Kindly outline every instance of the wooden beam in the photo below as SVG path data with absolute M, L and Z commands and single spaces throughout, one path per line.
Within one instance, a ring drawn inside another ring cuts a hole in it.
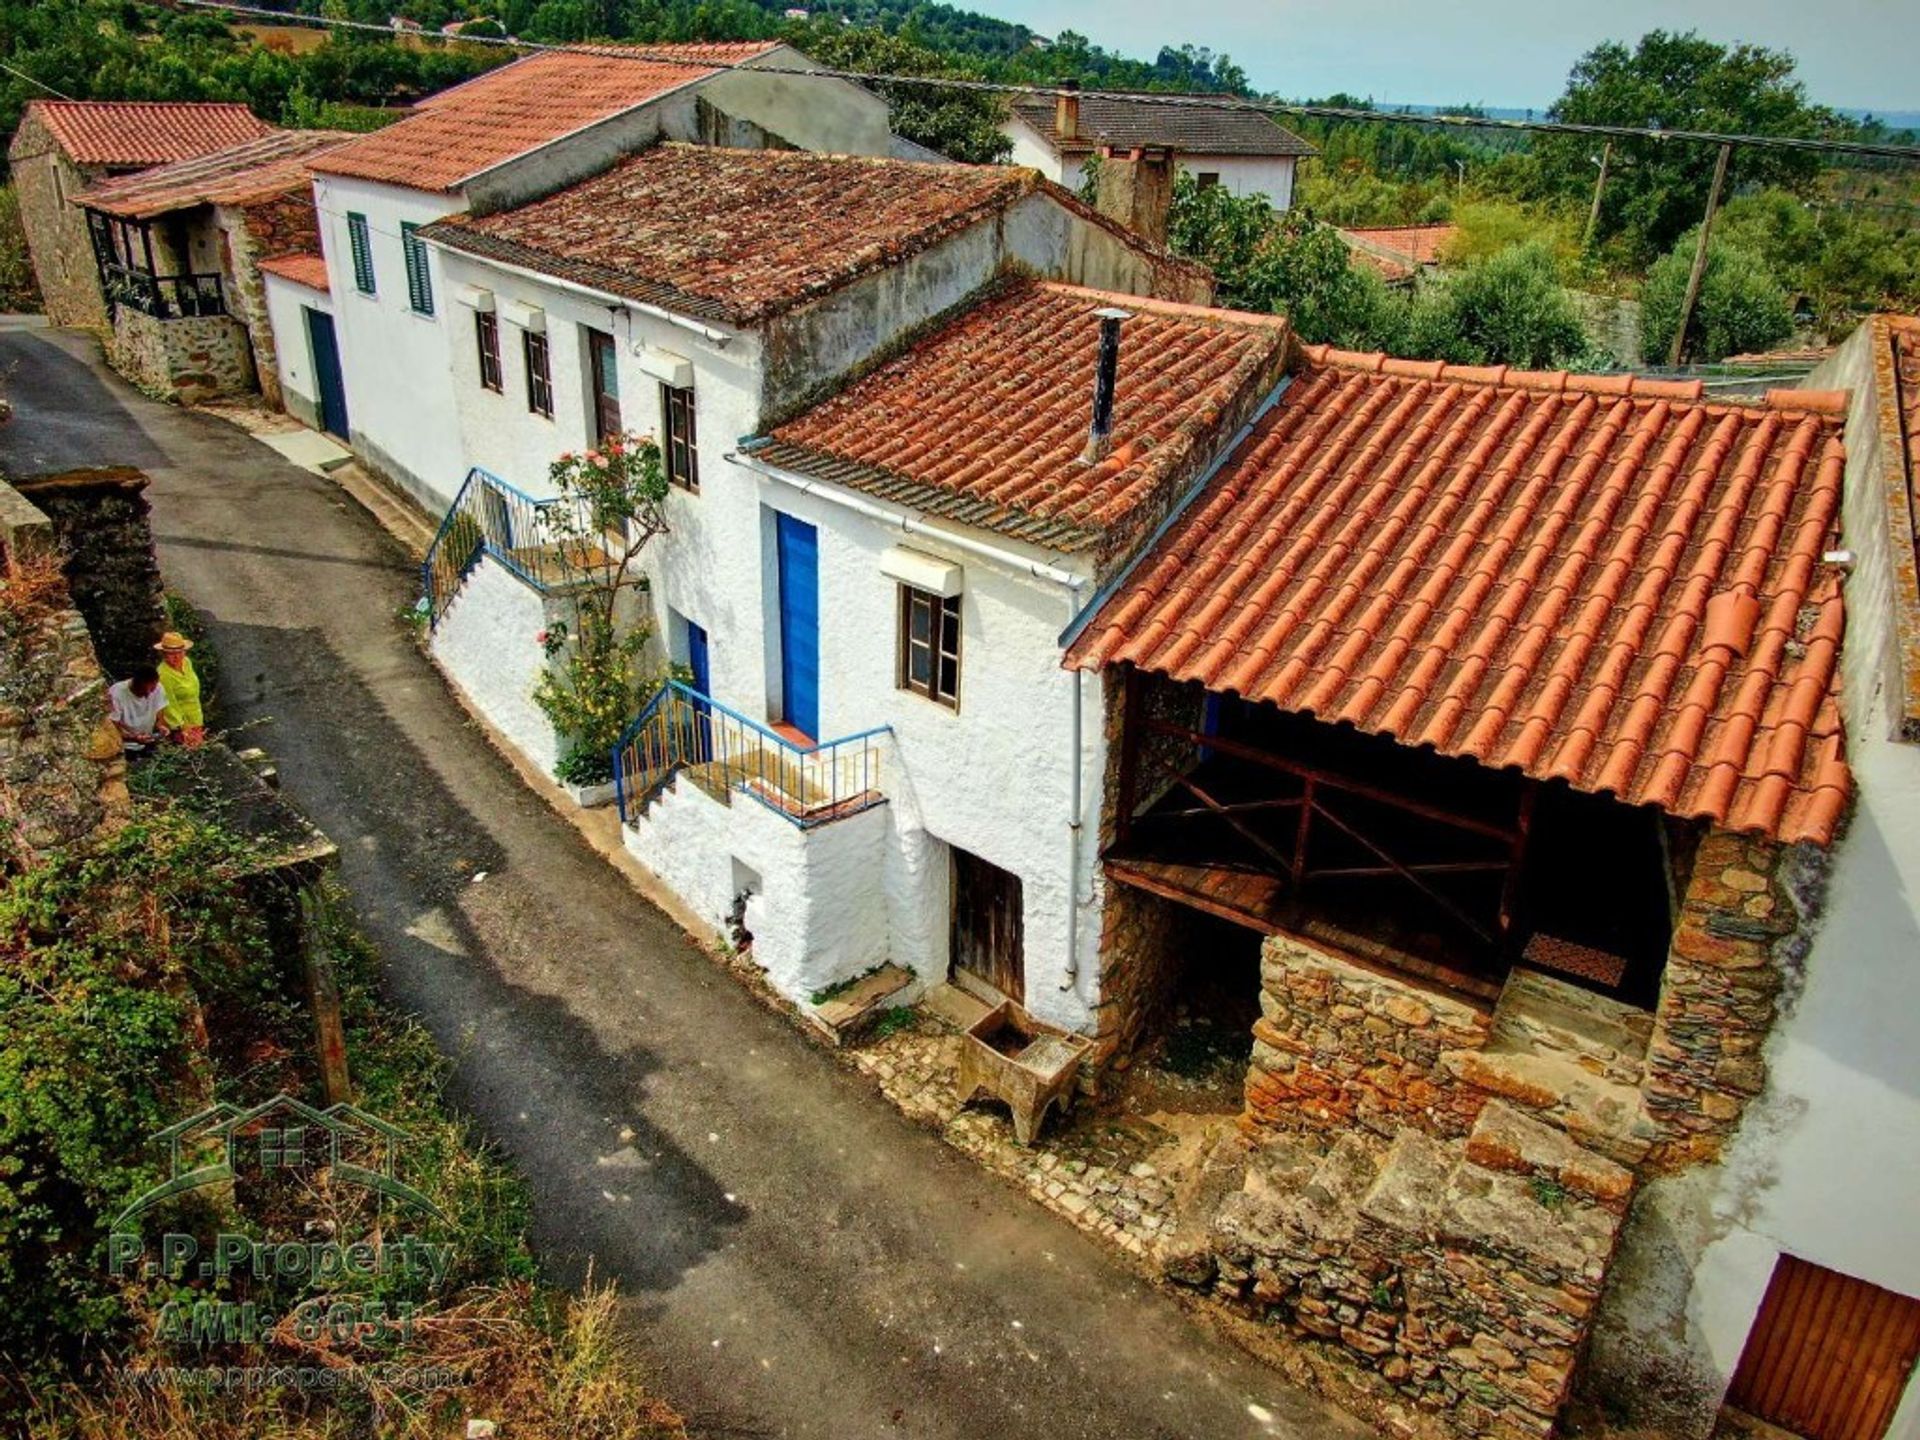
M 1273 922 L 1212 899 L 1203 893 L 1188 890 L 1139 870 L 1121 861 L 1107 860 L 1105 867 L 1109 877 L 1133 887 L 1191 907 L 1263 934 L 1274 935 L 1283 933 L 1281 927 Z
M 1229 812 L 1226 807 L 1186 776 L 1182 776 L 1178 783 L 1191 792 L 1238 833 L 1284 869 L 1292 870 L 1293 862 L 1274 846 Z
M 1469 929 L 1475 935 L 1489 944 L 1497 943 L 1495 936 L 1484 929 L 1458 905 L 1422 881 L 1383 848 L 1352 825 L 1321 806 L 1315 806 L 1319 814 L 1375 856 L 1423 894 L 1438 907 Z

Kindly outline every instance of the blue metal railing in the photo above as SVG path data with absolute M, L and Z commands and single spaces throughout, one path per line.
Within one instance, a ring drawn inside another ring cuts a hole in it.
M 882 804 L 882 738 L 891 727 L 881 727 L 810 746 L 799 744 L 678 681 L 668 681 L 632 721 L 613 750 L 613 766 L 620 817 L 625 823 L 678 772 L 696 768 L 723 791 L 748 795 L 805 829 Z
M 423 592 L 428 602 L 429 625 L 436 627 L 460 587 L 484 553 L 496 559 L 524 582 L 543 592 L 568 579 L 573 573 L 558 549 L 549 519 L 556 507 L 571 503 L 558 498 L 536 499 L 481 467 L 471 468 L 441 522 L 422 564 Z

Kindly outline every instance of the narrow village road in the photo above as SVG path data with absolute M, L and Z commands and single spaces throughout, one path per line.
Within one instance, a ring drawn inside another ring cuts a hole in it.
M 457 1064 L 456 1099 L 513 1154 L 534 1190 L 537 1244 L 558 1275 L 576 1279 L 586 1264 L 621 1287 L 654 1382 L 707 1435 L 1065 1439 L 1069 1437 L 1340 1437 L 1364 1433 L 1203 1329 L 1088 1240 L 948 1150 L 748 996 L 521 784 L 445 689 L 396 616 L 417 597 L 417 575 L 401 549 L 331 483 L 295 468 L 224 422 L 148 401 L 105 369 L 88 339 L 0 320 L 0 375 L 17 414 L 0 433 L 0 470 L 22 475 L 82 465 L 131 464 L 148 472 L 163 570 L 208 618 L 228 720 L 277 759 L 287 794 L 336 840 L 356 911 L 386 956 L 393 997 L 422 1016 Z

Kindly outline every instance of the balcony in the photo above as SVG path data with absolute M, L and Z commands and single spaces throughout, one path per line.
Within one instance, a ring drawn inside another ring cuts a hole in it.
M 102 264 L 102 276 L 107 299 L 114 307 L 125 307 L 158 319 L 225 316 L 227 312 L 221 276 L 217 273 L 156 275 L 116 262 Z
M 677 775 L 684 774 L 691 783 L 727 805 L 737 793 L 765 806 L 804 830 L 862 812 L 885 801 L 882 785 L 883 743 L 891 728 L 883 727 L 810 746 L 799 744 L 732 710 L 685 684 L 670 680 L 628 728 L 615 752 L 614 769 L 621 820 L 628 823 Z
M 554 498 L 536 499 L 485 469 L 473 467 L 442 520 L 423 564 L 423 591 L 429 603 L 429 621 L 436 628 L 464 582 L 482 556 L 492 556 L 519 580 L 544 595 L 617 564 L 618 555 L 604 545 L 590 544 L 582 551 L 565 552 L 553 539 L 555 531 L 549 517 L 562 505 L 579 503 Z

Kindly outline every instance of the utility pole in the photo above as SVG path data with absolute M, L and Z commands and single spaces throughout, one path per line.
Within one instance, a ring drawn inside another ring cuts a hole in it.
M 1603 192 L 1608 178 L 1613 151 L 1613 142 L 1610 138 L 1604 145 L 1600 160 L 1598 173 L 1592 201 L 1583 236 L 1582 250 L 1590 249 L 1600 216 Z
M 1695 256 L 1691 269 L 1682 308 L 1674 334 L 1669 354 L 1669 368 L 1676 368 L 1681 364 L 1688 332 L 1696 305 L 1707 261 L 1709 243 L 1732 150 L 1731 143 L 1723 143 L 1719 150 Z

